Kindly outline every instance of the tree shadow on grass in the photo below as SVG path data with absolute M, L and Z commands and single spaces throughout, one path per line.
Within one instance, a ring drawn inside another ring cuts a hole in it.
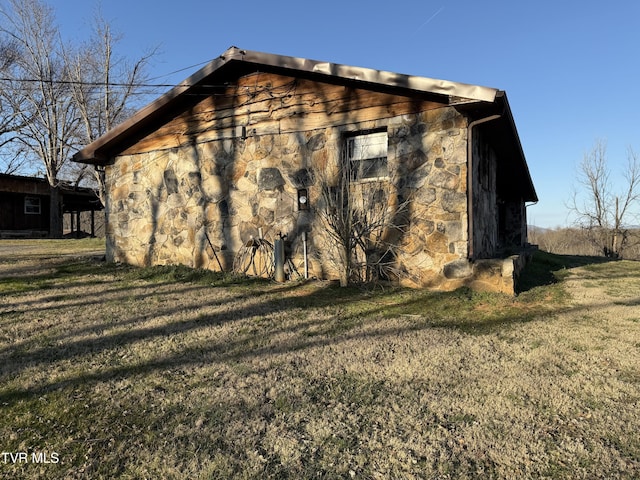
M 362 302 L 362 296 L 351 297 L 342 289 L 326 286 L 320 291 L 297 296 L 294 302 L 277 294 L 268 296 L 253 305 L 238 306 L 234 309 L 203 315 L 193 312 L 185 318 L 152 327 L 143 326 L 93 339 L 69 338 L 61 343 L 46 345 L 8 355 L 6 360 L 19 363 L 5 366 L 3 375 L 9 378 L 24 374 L 26 368 L 48 369 L 62 362 L 94 358 L 96 369 L 49 378 L 29 386 L 0 388 L 0 402 L 9 405 L 13 402 L 63 389 L 72 389 L 85 385 L 143 376 L 160 371 L 173 371 L 215 364 L 229 365 L 254 361 L 259 358 L 272 358 L 291 353 L 362 340 L 368 343 L 388 338 L 402 337 L 405 333 L 437 329 L 457 331 L 467 335 L 484 335 L 518 326 L 540 318 L 541 313 L 532 311 L 523 312 L 506 308 L 498 308 L 478 318 L 478 311 L 472 306 L 479 304 L 474 292 L 464 289 L 453 292 L 431 292 L 409 296 L 402 301 L 389 305 L 386 301 L 391 297 L 368 299 L 356 309 L 349 308 L 351 302 Z M 226 323 L 234 323 L 235 332 L 205 343 L 195 339 L 187 340 L 180 349 L 171 352 L 157 353 L 139 362 L 118 361 L 108 364 L 100 362 L 106 358 L 124 357 L 128 345 L 147 341 L 151 350 L 154 340 L 163 339 L 169 341 L 177 336 L 187 335 L 196 330 L 217 328 Z M 337 309 L 331 311 L 279 323 L 280 317 L 298 302 L 308 305 L 310 309 Z M 386 323 L 385 319 L 403 317 L 407 321 Z M 560 307 L 559 311 L 578 311 L 582 307 Z M 463 305 L 467 296 L 471 306 L 467 308 Z
M 536 315 L 519 316 L 517 310 L 498 308 L 481 314 L 475 307 L 485 301 L 510 302 L 510 297 L 497 295 L 485 298 L 467 289 L 451 292 L 434 292 L 394 289 L 381 293 L 352 288 L 345 289 L 323 283 L 311 285 L 271 285 L 251 294 L 240 290 L 230 298 L 219 302 L 205 313 L 197 307 L 197 302 L 207 302 L 207 293 L 203 289 L 189 306 L 161 308 L 149 313 L 131 312 L 130 316 L 118 320 L 116 329 L 111 328 L 110 319 L 100 320 L 93 326 L 70 326 L 57 334 L 49 332 L 45 342 L 36 338 L 28 344 L 7 345 L 0 353 L 6 363 L 1 370 L 5 378 L 21 375 L 29 368 L 48 369 L 59 363 L 92 357 L 98 365 L 117 354 L 124 354 L 129 347 L 142 342 L 147 343 L 152 353 L 156 341 L 180 339 L 183 344 L 180 350 L 169 354 L 152 354 L 150 359 L 134 365 L 118 364 L 103 365 L 95 371 L 48 380 L 35 386 L 0 393 L 0 400 L 5 402 L 85 382 L 97 382 L 170 368 L 178 368 L 205 362 L 231 362 L 307 349 L 359 338 L 376 338 L 400 335 L 404 332 L 437 328 L 458 330 L 468 334 L 483 334 L 508 325 L 532 320 Z M 225 324 L 234 324 L 227 334 L 202 344 L 191 334 L 221 327 Z M 406 318 L 401 327 L 385 325 L 385 318 Z M 157 316 L 167 318 L 165 322 L 159 323 L 152 321 Z M 188 283 L 181 286 L 185 291 L 196 286 Z M 122 291 L 122 300 L 126 301 L 126 291 Z M 94 304 L 84 308 L 95 308 Z
M 154 267 L 149 269 L 126 269 L 116 274 L 111 300 L 123 304 L 166 294 L 166 290 L 151 292 L 136 291 L 135 299 L 131 298 L 131 285 L 119 285 L 117 280 L 134 280 L 151 285 L 163 284 L 179 295 L 194 294 L 192 301 L 179 305 L 155 302 L 151 310 L 129 309 L 118 321 L 97 315 L 94 324 L 69 324 L 65 330 L 47 332 L 46 338 L 35 336 L 32 342 L 7 344 L 0 353 L 6 363 L 1 370 L 5 379 L 22 375 L 30 368 L 47 369 L 62 362 L 91 358 L 102 366 L 94 371 L 51 378 L 30 387 L 3 390 L 0 400 L 6 402 L 86 382 L 98 382 L 161 370 L 211 362 L 233 362 L 249 360 L 256 357 L 282 354 L 360 338 L 370 341 L 383 337 L 392 337 L 408 331 L 436 329 L 449 329 L 472 335 L 483 335 L 535 320 L 547 312 L 558 312 L 576 307 L 557 305 L 542 306 L 501 294 L 485 294 L 463 289 L 452 292 L 439 292 L 393 288 L 382 291 L 368 291 L 358 288 L 342 288 L 323 282 L 277 285 L 267 282 L 217 276 L 211 273 L 178 267 Z M 540 252 L 533 264 L 533 277 L 555 283 L 561 278 L 558 271 L 604 261 L 590 257 L 567 257 Z M 73 301 L 61 297 L 46 297 L 52 304 L 46 308 L 71 309 L 81 315 L 84 309 L 99 309 L 100 299 Z M 107 359 L 111 362 L 130 347 L 142 343 L 149 344 L 151 357 L 133 365 L 123 362 L 101 364 Z M 220 328 L 226 324 L 232 324 L 230 331 L 203 344 L 190 334 Z M 179 350 L 168 353 L 153 352 L 153 348 L 165 340 L 169 342 L 178 339 L 183 343 Z M 62 270 L 72 282 L 75 274 L 83 274 L 91 265 L 77 264 Z M 107 268 L 101 277 L 113 282 L 114 272 Z M 216 282 L 228 292 L 221 297 L 216 294 Z M 385 324 L 385 319 L 402 319 L 399 323 Z
M 565 278 L 569 274 L 568 270 L 574 268 L 617 261 L 612 259 L 604 257 L 569 255 L 563 255 L 555 254 L 539 250 L 535 252 L 532 259 L 522 272 L 517 282 L 517 293 L 522 293 L 533 289 L 537 287 L 551 285 L 557 283 Z
M 269 433 L 286 421 L 287 434 L 299 435 L 296 441 L 305 460 L 296 471 L 298 479 L 316 475 L 331 460 L 318 457 L 324 452 L 331 453 L 321 435 L 309 437 L 305 426 L 337 405 L 358 413 L 348 417 L 361 422 L 356 401 L 371 405 L 371 411 L 392 407 L 382 397 L 397 395 L 394 381 L 362 379 L 334 372 L 311 374 L 310 361 L 331 348 L 306 357 L 304 352 L 330 345 L 349 351 L 357 341 L 377 349 L 394 348 L 385 339 L 401 338 L 409 332 L 428 331 L 416 341 L 430 337 L 429 330 L 440 329 L 480 333 L 539 318 L 537 314 L 520 318 L 503 306 L 519 302 L 508 295 L 480 294 L 464 288 L 454 292 L 409 291 L 401 289 L 373 292 L 322 284 L 271 285 L 267 294 L 253 296 L 254 305 L 241 304 L 204 314 L 197 311 L 152 329 L 139 325 L 129 336 L 116 334 L 95 342 L 69 338 L 61 345 L 50 345 L 21 355 L 44 369 L 58 365 L 57 375 L 24 385 L 0 388 L 0 401 L 12 414 L 32 407 L 39 419 L 50 419 L 62 426 L 44 431 L 54 446 L 72 437 L 75 451 L 65 443 L 65 469 L 94 468 L 94 476 L 119 476 L 139 460 L 137 449 L 172 454 L 166 444 L 177 444 L 177 461 L 210 459 L 225 454 L 228 479 L 243 471 L 252 457 L 246 452 L 260 452 L 262 460 L 252 476 L 274 477 L 273 472 L 286 464 L 270 441 Z M 195 337 L 172 351 L 155 352 L 132 363 L 120 357 L 120 345 L 171 338 L 200 329 L 216 329 L 226 322 L 234 322 L 234 332 L 204 342 Z M 75 360 L 87 362 L 88 369 L 59 370 L 69 360 Z M 15 418 L 30 432 L 34 420 L 16 413 Z M 109 442 L 115 438 L 131 447 L 117 451 Z M 432 425 L 448 428 L 446 420 L 429 417 Z M 283 383 L 264 387 L 258 379 L 276 379 Z M 337 431 L 339 441 L 347 439 L 346 430 Z M 108 363 L 100 353 L 114 351 Z M 401 321 L 383 322 L 386 318 L 404 317 Z M 342 453 L 352 447 L 346 443 L 337 450 Z M 97 392 L 113 392 L 104 399 Z M 332 425 L 344 424 L 341 416 Z M 416 342 L 416 348 L 430 348 Z M 65 407 L 52 407 L 57 401 Z M 248 430 L 245 425 L 261 426 Z M 458 348 L 455 341 L 448 348 Z M 370 433 L 366 426 L 359 431 Z

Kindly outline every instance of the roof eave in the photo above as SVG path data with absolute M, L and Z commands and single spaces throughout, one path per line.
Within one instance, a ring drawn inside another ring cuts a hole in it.
M 107 164 L 118 145 L 132 135 L 145 128 L 147 124 L 162 115 L 165 110 L 226 64 L 235 61 L 267 66 L 279 69 L 303 72 L 362 84 L 379 85 L 413 91 L 447 96 L 453 104 L 459 102 L 494 102 L 499 90 L 492 88 L 370 69 L 253 51 L 231 47 L 220 56 L 136 113 L 131 117 L 102 136 L 74 155 L 73 162 L 101 165 Z
M 455 97 L 460 97 L 478 101 L 494 102 L 498 90 L 494 88 L 467 84 L 385 71 L 307 59 L 238 49 L 232 46 L 224 55 L 252 63 L 267 65 L 275 67 L 324 75 L 345 80 L 376 84 Z
M 116 144 L 134 130 L 154 118 L 167 107 L 183 95 L 188 93 L 210 75 L 232 60 L 238 59 L 239 52 L 235 52 L 236 47 L 232 47 L 219 57 L 211 61 L 204 67 L 196 72 L 137 112 L 132 116 L 93 142 L 84 149 L 76 153 L 72 158 L 73 162 L 102 165 L 109 161 L 109 157 L 100 152 L 107 150 L 110 145 Z
M 499 91 L 498 97 L 502 98 L 505 106 L 505 110 L 507 114 L 510 127 L 513 133 L 513 137 L 518 153 L 521 158 L 525 176 L 529 185 L 531 195 L 523 199 L 526 201 L 533 202 L 538 202 L 538 198 L 526 159 L 519 135 L 508 99 L 505 91 Z

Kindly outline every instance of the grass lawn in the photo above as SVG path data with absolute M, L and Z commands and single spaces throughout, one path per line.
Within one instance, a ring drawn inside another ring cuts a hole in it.
M 134 268 L 101 262 L 101 244 L 94 240 L 0 242 L 0 478 L 262 479 L 267 478 L 457 479 L 462 478 L 639 478 L 640 466 L 640 262 L 597 263 L 592 259 L 538 254 L 522 280 L 524 291 L 517 297 L 461 290 L 445 293 L 390 288 L 373 290 L 345 289 L 321 282 L 279 284 L 175 267 Z

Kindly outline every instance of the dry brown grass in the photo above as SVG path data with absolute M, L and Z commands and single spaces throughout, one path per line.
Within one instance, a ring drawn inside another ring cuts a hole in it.
M 171 268 L 143 270 L 105 265 L 93 259 L 75 258 L 82 250 L 93 250 L 91 244 L 69 247 L 71 256 L 60 257 L 35 248 L 28 256 L 8 257 L 0 241 L 0 433 L 2 452 L 58 452 L 60 463 L 44 465 L 0 463 L 0 478 L 601 478 L 637 478 L 640 474 L 640 292 L 640 265 L 629 262 L 588 265 L 565 271 L 563 284 L 532 288 L 517 298 L 468 292 L 442 293 L 399 290 L 368 292 L 339 289 L 323 283 L 275 285 Z M 562 301 L 563 288 L 573 295 Z

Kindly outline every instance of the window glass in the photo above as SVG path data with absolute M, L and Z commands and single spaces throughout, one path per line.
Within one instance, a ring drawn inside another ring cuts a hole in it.
M 352 136 L 347 139 L 347 149 L 351 172 L 351 180 L 359 180 L 380 178 L 388 176 L 387 153 L 387 149 L 388 141 L 386 132 L 374 132 Z
M 25 197 L 24 210 L 25 214 L 41 214 L 41 205 L 40 198 L 34 197 Z

